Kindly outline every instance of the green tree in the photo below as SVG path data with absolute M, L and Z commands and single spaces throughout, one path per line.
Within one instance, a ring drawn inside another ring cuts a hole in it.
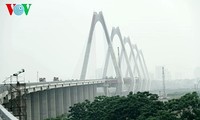
M 133 94 L 132 92 L 126 97 L 115 96 L 111 97 L 101 96 L 95 98 L 94 102 L 86 104 L 85 106 L 85 102 L 78 106 L 76 105 L 71 109 L 71 113 L 68 117 L 72 120 L 78 119 L 83 120 L 121 120 L 138 119 L 142 119 L 147 118 L 150 116 L 152 117 L 157 116 L 160 111 L 164 109 L 164 103 L 160 101 L 158 101 L 158 97 L 156 94 L 152 94 L 148 92 L 138 92 L 137 94 Z
M 174 99 L 164 102 L 163 102 L 158 99 L 158 95 L 149 93 L 150 92 L 139 92 L 135 94 L 134 95 L 131 91 L 126 97 L 124 96 L 116 96 L 110 97 L 102 96 L 96 97 L 94 101 L 92 102 L 91 102 L 87 100 L 86 101 L 82 103 L 78 103 L 71 107 L 70 108 L 70 113 L 66 119 L 66 116 L 53 119 L 54 120 L 58 120 L 58 119 L 62 120 L 63 118 L 66 120 L 200 120 L 200 101 L 199 97 L 196 92 L 186 94 L 180 98 L 178 99 Z
M 195 92 L 191 93 L 186 94 L 179 99 L 175 99 L 169 100 L 166 104 L 167 109 L 173 113 L 176 113 L 177 117 L 178 118 L 187 120 L 200 119 L 200 100 L 198 94 Z

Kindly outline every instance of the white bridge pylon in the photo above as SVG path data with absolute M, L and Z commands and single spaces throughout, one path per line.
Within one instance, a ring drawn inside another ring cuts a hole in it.
M 100 22 L 103 28 L 105 34 L 108 47 L 108 51 L 107 51 L 105 63 L 103 73 L 102 78 L 106 78 L 109 60 L 111 56 L 111 58 L 114 68 L 116 75 L 118 86 L 117 84 L 116 92 L 117 94 L 121 94 L 123 90 L 122 91 L 122 87 L 124 82 L 122 75 L 121 67 L 117 64 L 117 60 L 114 52 L 113 45 L 113 40 L 116 34 L 118 36 L 120 41 L 121 47 L 121 51 L 119 63 L 121 62 L 122 57 L 126 58 L 125 59 L 125 62 L 127 66 L 127 74 L 124 78 L 129 76 L 130 80 L 130 84 L 128 90 L 131 91 L 135 92 L 138 91 L 146 90 L 150 87 L 148 86 L 142 86 L 142 85 L 144 82 L 142 78 L 141 75 L 139 68 L 139 66 L 135 56 L 134 49 L 132 45 L 129 36 L 128 38 L 124 38 L 124 41 L 123 41 L 121 33 L 119 27 L 115 28 L 113 26 L 112 30 L 111 35 L 110 37 L 109 35 L 102 12 L 97 13 L 95 12 L 94 12 L 90 29 L 89 34 L 87 45 L 84 58 L 82 69 L 81 73 L 80 80 L 85 80 L 85 79 L 87 72 L 88 63 L 90 55 L 90 53 L 92 42 L 92 38 L 97 21 L 98 22 Z M 150 81 L 146 78 L 148 78 L 148 72 L 144 58 L 142 52 L 141 52 L 137 49 L 136 48 L 137 55 L 139 55 L 140 56 L 140 54 L 141 53 L 141 57 L 140 57 L 139 56 L 140 65 L 141 68 L 142 66 L 142 72 L 144 77 L 143 77 L 145 81 Z M 127 42 L 129 46 L 131 51 L 130 53 L 133 58 L 133 61 L 134 65 L 131 65 L 130 62 L 131 59 L 129 55 L 129 59 L 128 57 L 125 46 L 125 45 Z M 130 66 L 134 66 L 137 74 L 136 76 L 134 69 Z M 147 84 L 149 84 L 149 82 L 145 82 Z M 134 79 L 137 77 L 138 77 L 138 79 Z M 140 87 L 139 85 L 140 83 Z
M 133 72 L 131 68 L 130 63 L 128 59 L 128 56 L 126 51 L 125 46 L 122 39 L 121 33 L 119 27 L 115 28 L 113 26 L 111 34 L 111 43 L 113 43 L 114 36 L 117 35 L 119 38 L 121 45 L 123 53 L 124 53 L 125 61 L 127 65 L 127 69 L 130 75 L 131 80 L 131 84 L 129 88 L 129 91 L 131 91 L 135 90 L 134 85 L 135 85 L 134 82 L 134 77 Z M 108 49 L 106 57 L 105 66 L 104 64 L 103 78 L 107 77 L 106 76 L 107 71 L 108 67 L 109 60 L 110 56 L 110 50 Z M 118 66 L 120 73 L 121 71 L 121 76 L 122 74 L 121 68 L 118 64 L 119 68 Z M 122 60 L 118 61 L 121 62 L 121 61 Z
M 146 64 L 142 50 L 139 51 L 139 52 L 141 56 L 144 67 L 145 73 L 146 73 L 147 81 L 147 90 L 150 91 L 151 83 L 151 79 L 150 79 L 148 70 Z
M 138 64 L 136 58 L 133 47 L 131 41 L 129 37 L 124 37 L 124 44 L 128 44 L 128 45 L 130 48 L 129 63 L 131 63 L 131 55 L 133 58 L 133 64 L 134 62 L 133 67 L 134 65 L 133 73 L 137 73 L 135 75 L 134 86 L 134 90 L 138 91 L 142 91 L 141 88 L 142 90 L 142 86 L 141 86 L 143 82 L 142 83 L 142 79 Z M 124 51 L 122 51 L 121 54 L 121 60 L 124 53 Z M 125 77 L 128 77 L 128 71 L 127 69 L 127 73 Z
M 121 94 L 122 90 L 122 82 L 123 80 L 121 76 L 121 73 L 117 64 L 116 56 L 115 56 L 112 44 L 108 32 L 104 19 L 102 12 L 99 12 L 98 14 L 95 12 L 94 12 L 91 25 L 88 39 L 85 55 L 82 68 L 80 79 L 83 80 L 85 80 L 86 75 L 87 71 L 88 63 L 90 52 L 92 40 L 92 38 L 94 30 L 95 27 L 97 22 L 100 22 L 103 28 L 106 38 L 108 46 L 108 48 L 110 51 L 112 60 L 116 74 L 116 76 L 118 79 L 119 87 L 118 85 L 117 89 L 116 93 L 118 94 Z

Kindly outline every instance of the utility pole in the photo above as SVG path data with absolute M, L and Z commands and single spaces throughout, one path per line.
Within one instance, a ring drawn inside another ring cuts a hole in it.
M 166 99 L 166 95 L 165 86 L 165 70 L 163 66 L 162 69 L 162 74 L 163 86 L 163 98 Z

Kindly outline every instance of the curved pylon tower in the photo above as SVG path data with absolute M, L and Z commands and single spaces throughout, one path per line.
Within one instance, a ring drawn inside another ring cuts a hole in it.
M 129 37 L 124 37 L 124 44 L 128 43 L 127 44 L 129 45 L 130 49 L 130 55 L 132 56 L 135 68 L 136 68 L 136 72 L 138 76 L 138 80 L 137 78 L 134 82 L 134 91 L 140 91 L 139 86 L 138 85 L 140 81 L 141 83 L 142 78 L 141 77 L 141 73 L 140 73 L 138 65 L 136 61 L 136 57 L 134 51 L 134 49 L 133 49 L 131 41 Z
M 151 81 L 151 79 L 150 79 L 148 70 L 146 64 L 142 50 L 139 51 L 139 52 L 141 56 L 144 67 L 145 73 L 146 71 L 147 81 L 147 90 L 150 91 Z
M 111 37 L 111 43 L 113 43 L 114 37 L 117 35 L 119 38 L 123 53 L 123 55 L 121 55 L 121 58 L 124 54 L 126 64 L 127 64 L 127 69 L 130 75 L 131 80 L 131 84 L 129 88 L 129 91 L 133 91 L 134 89 L 134 76 L 131 68 L 130 63 L 128 59 L 128 57 L 125 47 L 121 34 L 119 27 L 115 28 L 115 27 L 112 28 Z M 110 55 L 110 50 L 107 51 L 107 52 L 105 64 L 104 66 L 103 77 L 104 79 L 106 76 L 106 75 L 108 67 L 109 60 L 111 53 Z M 122 73 L 120 67 L 119 68 L 122 76 Z M 120 61 L 121 63 L 121 60 Z
M 142 51 L 138 49 L 137 45 L 135 44 L 136 45 L 132 45 L 132 48 L 135 50 L 136 54 L 136 63 L 140 62 L 139 63 L 139 66 L 138 67 L 140 68 L 139 71 L 142 72 L 141 80 L 139 81 L 138 86 L 140 88 L 137 88 L 141 91 L 149 91 L 150 89 L 150 80 L 147 67 L 145 61 Z M 131 62 L 132 58 L 132 56 L 130 52 L 129 58 L 129 62 Z M 136 65 L 135 67 L 134 65 L 133 71 L 134 73 L 136 69 Z M 128 70 L 126 70 L 126 74 L 125 76 L 129 75 L 128 74 Z
M 137 53 L 136 60 L 136 61 L 140 63 L 139 64 L 142 74 L 142 82 L 141 91 L 146 91 L 147 89 L 147 84 L 146 80 L 147 82 L 146 72 L 145 72 L 143 64 L 141 58 L 137 45 L 135 44 L 136 45 L 132 45 L 133 49 L 135 49 L 136 53 Z
M 108 50 L 110 51 L 111 57 L 114 67 L 116 74 L 116 76 L 118 80 L 118 84 L 119 84 L 117 88 L 117 94 L 121 94 L 122 90 L 122 83 L 123 81 L 119 67 L 118 68 L 116 57 L 114 53 L 113 47 L 111 42 L 110 37 L 108 33 L 107 26 L 106 26 L 102 12 L 97 13 L 95 12 L 94 12 L 91 25 L 88 39 L 87 46 L 85 53 L 84 61 L 83 63 L 82 70 L 80 78 L 81 80 L 85 80 L 86 75 L 87 71 L 88 63 L 90 52 L 92 40 L 92 38 L 94 30 L 95 27 L 97 22 L 100 22 L 103 28 L 106 38 L 108 46 Z
M 139 51 L 136 45 L 133 46 L 131 42 L 129 37 L 125 37 L 123 40 L 119 27 L 115 28 L 113 26 L 112 31 L 110 37 L 109 35 L 105 21 L 102 12 L 98 13 L 94 12 L 88 38 L 87 45 L 84 58 L 82 69 L 81 73 L 80 80 L 85 80 L 86 78 L 87 73 L 88 63 L 90 56 L 91 47 L 92 43 L 92 39 L 95 27 L 97 22 L 100 22 L 102 27 L 105 34 L 108 47 L 108 51 L 107 51 L 105 63 L 102 78 L 106 78 L 110 56 L 113 63 L 116 76 L 117 83 L 116 90 L 116 94 L 121 95 L 123 91 L 122 87 L 124 82 L 124 78 L 125 78 L 130 78 L 129 83 L 128 91 L 134 91 L 132 92 L 142 91 L 143 89 L 149 89 L 149 77 L 148 72 L 142 51 Z M 121 46 L 121 51 L 119 63 L 121 63 L 123 57 L 125 58 L 125 62 L 127 66 L 126 75 L 123 79 L 122 74 L 122 72 L 120 67 L 117 63 L 116 57 L 113 48 L 113 41 L 115 36 L 118 36 Z M 128 58 L 127 52 L 125 46 L 126 42 L 130 48 L 130 55 Z M 143 78 L 148 79 L 144 88 L 144 82 L 141 75 L 141 70 L 140 72 L 139 65 L 142 68 L 142 72 Z M 139 64 L 138 66 L 137 60 L 136 55 L 135 56 L 134 50 L 135 50 L 139 60 Z M 131 56 L 133 59 L 134 67 L 131 67 Z M 139 77 L 136 79 L 134 78 Z

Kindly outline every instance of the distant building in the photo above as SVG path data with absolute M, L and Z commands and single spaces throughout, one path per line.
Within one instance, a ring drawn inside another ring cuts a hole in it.
M 194 70 L 194 76 L 196 79 L 200 79 L 200 67 L 196 67 Z

